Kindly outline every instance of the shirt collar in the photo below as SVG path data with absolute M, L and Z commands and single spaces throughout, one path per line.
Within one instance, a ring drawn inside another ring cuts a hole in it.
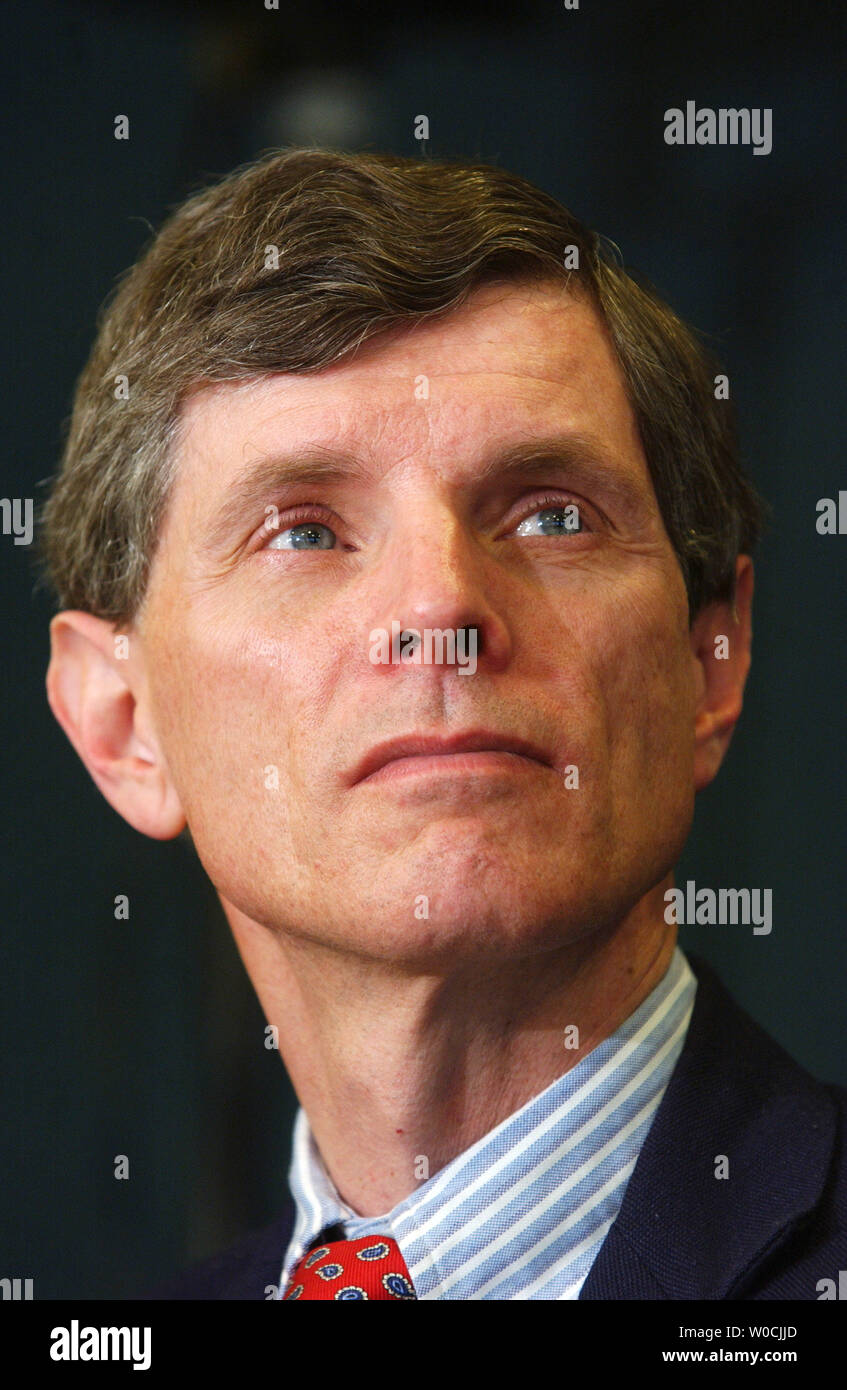
M 324 1165 L 302 1107 L 295 1120 L 289 1184 L 297 1213 L 280 1280 L 284 1287 L 297 1260 L 318 1241 L 327 1226 L 342 1222 L 347 1239 L 368 1234 L 392 1236 L 398 1243 L 420 1299 L 576 1298 L 619 1209 L 631 1174 L 684 1043 L 696 991 L 696 979 L 678 946 L 663 979 L 618 1029 L 559 1078 L 439 1171 L 382 1217 L 359 1217 L 341 1198 Z

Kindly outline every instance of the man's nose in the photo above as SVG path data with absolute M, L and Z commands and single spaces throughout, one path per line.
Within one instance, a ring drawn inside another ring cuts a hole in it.
M 497 578 L 498 563 L 466 523 L 447 504 L 415 505 L 412 520 L 393 535 L 382 558 L 377 601 L 371 609 L 371 626 L 399 636 L 409 652 L 414 649 L 413 634 L 419 634 L 418 645 L 426 632 L 454 632 L 456 645 L 445 645 L 445 652 L 476 652 L 476 659 L 489 673 L 505 667 L 511 656 L 510 632 L 500 608 Z

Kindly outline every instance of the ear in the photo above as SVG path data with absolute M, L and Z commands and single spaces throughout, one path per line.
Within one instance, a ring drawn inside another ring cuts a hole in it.
M 148 711 L 146 675 L 140 643 L 131 631 L 120 631 L 115 625 L 86 612 L 71 610 L 60 612 L 50 623 L 51 656 L 46 679 L 47 697 L 52 711 L 102 794 L 126 821 L 139 831 L 158 840 L 177 836 L 187 823 L 166 762 L 159 747 Z
M 695 790 L 699 791 L 713 780 L 723 760 L 742 709 L 743 694 L 751 659 L 752 622 L 753 566 L 749 556 L 739 556 L 736 565 L 736 589 L 734 601 L 712 604 L 701 610 L 691 627 L 690 638 L 699 691 L 695 720 Z

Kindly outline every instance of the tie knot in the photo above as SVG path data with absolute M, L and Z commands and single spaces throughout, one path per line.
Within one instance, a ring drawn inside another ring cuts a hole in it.
M 298 1261 L 293 1270 L 284 1296 L 284 1300 L 360 1300 L 364 1299 L 405 1300 L 417 1298 L 409 1272 L 398 1245 L 394 1238 L 382 1236 L 366 1236 L 351 1240 L 342 1240 L 325 1243 L 311 1250 Z

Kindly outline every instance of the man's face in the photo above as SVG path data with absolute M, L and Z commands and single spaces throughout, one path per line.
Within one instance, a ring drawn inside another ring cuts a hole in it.
M 617 360 L 595 309 L 557 287 L 487 286 L 450 317 L 370 344 L 352 361 L 310 376 L 285 375 L 201 389 L 184 406 L 177 473 L 139 626 L 153 719 L 201 859 L 221 896 L 259 924 L 420 969 L 448 960 L 544 951 L 613 924 L 668 873 L 685 841 L 693 811 L 695 676 L 683 579 L 662 521 Z M 474 675 L 453 664 L 373 664 L 372 632 L 478 627 L 480 647 Z M 446 737 L 469 732 L 526 740 L 537 755 L 467 753 L 394 761 L 377 774 L 356 779 L 365 756 L 386 740 L 418 734 Z M 286 481 L 286 470 L 317 454 L 337 467 L 309 482 Z M 265 470 L 253 494 L 244 474 Z

